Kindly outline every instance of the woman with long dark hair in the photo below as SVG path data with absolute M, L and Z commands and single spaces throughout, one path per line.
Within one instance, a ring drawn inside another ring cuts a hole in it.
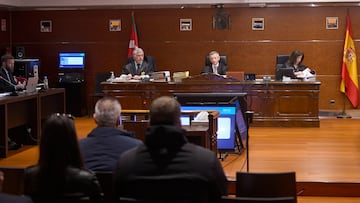
M 25 193 L 33 198 L 33 200 L 40 199 L 64 198 L 72 196 L 81 196 L 88 197 L 95 202 L 101 202 L 101 190 L 99 182 L 94 174 L 84 169 L 84 166 L 79 148 L 74 122 L 72 116 L 63 114 L 52 114 L 46 121 L 42 130 L 40 145 L 40 152 L 37 165 L 29 167 L 25 170 Z
M 302 62 L 304 59 L 304 53 L 298 50 L 296 50 L 291 53 L 291 54 L 288 61 L 283 65 L 283 68 L 292 68 L 293 70 L 293 75 L 290 76 L 293 78 L 302 78 L 308 76 L 309 74 L 314 75 L 315 73 L 316 72 L 312 70 L 306 66 L 302 64 Z

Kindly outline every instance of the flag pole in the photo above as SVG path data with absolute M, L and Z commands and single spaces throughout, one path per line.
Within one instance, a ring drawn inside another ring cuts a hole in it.
M 337 114 L 337 118 L 352 118 L 350 115 L 346 114 L 345 109 L 345 105 L 346 97 L 344 93 L 343 95 L 343 107 L 342 112 Z

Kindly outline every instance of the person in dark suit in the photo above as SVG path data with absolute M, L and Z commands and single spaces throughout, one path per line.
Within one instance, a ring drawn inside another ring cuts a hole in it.
M 144 75 L 148 75 L 156 71 L 156 67 L 153 66 L 153 64 L 149 63 L 148 62 L 144 60 L 144 53 L 143 49 L 139 48 L 135 48 L 133 52 L 133 61 L 132 61 L 124 66 L 122 69 L 122 73 L 123 75 L 127 75 L 128 79 L 138 79 L 142 78 L 139 76 Z
M 114 174 L 114 187 L 115 194 L 119 197 L 125 197 L 160 198 L 164 197 L 175 198 L 181 198 L 185 195 L 190 196 L 205 193 L 206 202 L 219 202 L 222 195 L 227 195 L 227 180 L 221 165 L 214 152 L 202 147 L 188 142 L 185 136 L 186 131 L 180 127 L 180 105 L 177 100 L 172 97 L 163 96 L 156 99 L 152 102 L 150 109 L 150 126 L 147 130 L 144 144 L 124 152 L 119 159 Z M 203 181 L 205 183 L 200 188 L 198 184 Z M 205 202 L 200 200 L 194 202 Z M 207 189 L 207 192 L 202 191 Z
M 3 193 L 1 193 L 4 180 L 4 174 L 1 170 L 0 173 L 0 202 L 3 203 L 31 203 L 33 202 L 29 197 L 23 196 L 12 195 Z
M 121 154 L 125 151 L 134 147 L 142 143 L 140 140 L 134 138 L 133 135 L 128 132 L 118 128 L 120 121 L 121 106 L 117 99 L 110 97 L 105 97 L 97 101 L 93 117 L 98 126 L 90 132 L 86 138 L 80 140 L 80 147 L 83 155 L 85 166 L 92 171 L 113 171 L 115 168 L 116 162 Z
M 37 164 L 26 168 L 24 174 L 24 193 L 30 196 L 34 201 L 38 200 L 50 202 L 55 198 L 76 197 L 90 197 L 91 202 L 102 203 L 102 194 L 100 184 L 95 174 L 85 169 L 78 143 L 73 117 L 70 115 L 58 114 L 52 114 L 45 122 L 42 130 L 39 150 L 39 159 Z
M 221 63 L 220 58 L 220 56 L 218 52 L 216 51 L 211 51 L 208 56 L 211 64 L 210 65 L 206 65 L 201 72 L 201 74 L 204 73 L 212 73 L 222 75 L 226 75 L 228 68 L 225 64 Z
M 292 68 L 293 70 L 293 74 L 289 75 L 285 75 L 288 77 L 295 78 L 301 77 L 305 77 L 309 73 L 313 75 L 315 74 L 315 71 L 302 64 L 302 62 L 304 58 L 304 53 L 298 50 L 296 50 L 292 52 L 288 60 L 283 64 L 282 68 Z
M 14 65 L 14 57 L 8 54 L 6 54 L 1 57 L 1 63 L 0 82 L 0 92 L 12 92 L 17 90 L 24 89 L 25 85 L 25 81 L 22 83 L 15 81 L 15 78 L 13 77 Z

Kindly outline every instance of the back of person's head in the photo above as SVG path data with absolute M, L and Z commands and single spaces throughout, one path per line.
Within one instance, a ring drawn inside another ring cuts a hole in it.
M 95 106 L 95 112 L 93 116 L 98 126 L 115 127 L 119 124 L 119 122 L 121 111 L 121 106 L 119 102 L 116 98 L 112 97 L 104 97 L 97 101 L 97 102 Z
M 180 116 L 181 112 L 180 109 L 180 105 L 176 99 L 172 97 L 164 96 L 163 96 L 154 100 L 151 105 L 150 110 L 150 125 L 175 125 L 180 126 Z
M 43 127 L 41 136 L 40 145 L 40 152 L 38 164 L 40 168 L 40 173 L 46 174 L 63 173 L 67 167 L 83 168 L 83 164 L 82 159 L 79 148 L 78 143 L 76 132 L 74 124 L 73 117 L 70 115 L 61 114 L 57 113 L 58 114 L 52 114 L 46 121 Z M 60 176 L 63 174 L 57 174 Z
M 303 62 L 304 56 L 303 52 L 299 51 L 300 50 L 296 50 L 292 52 L 289 58 L 289 63 L 292 65 L 294 65 L 297 59 L 297 57 L 302 56 L 302 59 L 300 63 L 301 65 L 302 60 Z
M 9 54 L 6 54 L 1 57 L 1 62 L 3 63 L 8 61 L 6 60 L 13 59 L 15 58 L 13 56 Z

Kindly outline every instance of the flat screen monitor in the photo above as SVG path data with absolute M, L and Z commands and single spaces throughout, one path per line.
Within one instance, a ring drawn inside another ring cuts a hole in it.
M 85 65 L 85 53 L 83 52 L 60 52 L 59 55 L 59 68 L 62 69 L 84 69 Z
M 236 106 L 234 105 L 228 105 L 226 106 L 181 106 L 181 110 L 215 110 L 219 111 L 220 114 L 217 121 L 218 121 L 217 142 L 217 148 L 220 150 L 230 150 L 228 151 L 234 150 L 235 146 L 235 132 L 236 110 Z M 190 125 L 190 117 L 188 116 L 181 116 L 181 125 L 186 126 L 186 125 Z
M 218 110 L 220 114 L 218 120 L 218 149 L 224 151 L 234 151 L 235 147 L 235 136 L 236 138 L 235 130 L 238 130 L 242 140 L 247 133 L 247 126 L 244 121 L 245 115 L 246 109 L 247 111 L 246 93 L 237 93 L 233 92 L 225 93 L 215 92 L 217 93 L 174 93 L 175 97 L 181 105 L 182 110 L 188 109 L 189 110 Z M 190 121 L 186 118 L 182 118 L 182 123 L 185 124 Z

